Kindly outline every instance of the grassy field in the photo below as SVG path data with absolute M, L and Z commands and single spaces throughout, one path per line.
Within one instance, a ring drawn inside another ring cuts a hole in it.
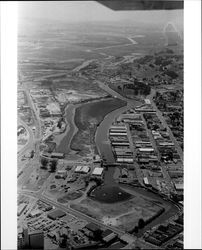
M 58 198 L 57 201 L 61 203 L 67 203 L 69 201 L 74 200 L 81 197 L 83 194 L 81 191 L 74 191 L 76 192 L 71 192 L 65 195 Z
M 94 136 L 96 129 L 97 125 L 101 122 L 106 115 L 112 111 L 126 105 L 126 103 L 118 99 L 108 99 L 110 100 L 105 100 L 97 102 L 94 102 L 88 103 L 77 108 L 75 114 L 75 123 L 78 129 L 78 130 L 77 134 L 73 137 L 71 144 L 71 148 L 79 152 L 77 153 L 83 156 L 84 156 L 90 153 L 91 148 L 94 143 Z
M 92 82 L 92 81 L 79 78 L 75 79 L 71 79 L 68 78 L 64 79 L 58 79 L 58 80 L 53 82 L 51 86 L 54 89 L 68 89 L 69 91 L 73 90 L 78 91 L 79 94 L 95 94 L 101 96 L 106 96 L 106 92 L 103 91 L 97 84 Z
M 144 219 L 146 221 L 150 219 L 154 216 L 161 211 L 164 211 L 162 207 L 157 205 L 143 197 L 137 195 L 133 199 L 118 203 L 114 204 L 108 204 L 95 201 L 88 198 L 84 199 L 78 204 L 72 204 L 71 207 L 90 216 L 99 220 L 103 222 L 104 224 L 113 226 L 118 227 L 123 230 L 129 231 L 133 229 L 137 225 L 140 218 Z

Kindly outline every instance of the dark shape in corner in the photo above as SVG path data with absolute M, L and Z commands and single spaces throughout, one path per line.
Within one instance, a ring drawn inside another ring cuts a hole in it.
M 140 10 L 166 10 L 183 9 L 184 1 L 182 0 L 100 0 L 96 2 L 98 2 L 111 9 L 116 11 Z

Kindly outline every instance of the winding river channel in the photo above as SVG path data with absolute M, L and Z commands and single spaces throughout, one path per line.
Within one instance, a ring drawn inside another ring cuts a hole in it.
M 144 188 L 138 187 L 134 187 L 127 185 L 115 183 L 113 178 L 115 171 L 115 167 L 109 167 L 105 172 L 104 182 L 104 186 L 110 187 L 115 185 L 132 194 L 137 193 L 144 196 L 148 199 L 158 203 L 165 208 L 165 211 L 159 216 L 148 224 L 143 229 L 139 230 L 138 235 L 141 235 L 150 228 L 154 226 L 167 220 L 173 216 L 179 211 L 179 207 L 174 203 L 168 200 L 163 199 L 162 197 L 157 194 L 150 191 Z M 107 163 L 114 163 L 115 161 L 110 144 L 108 136 L 108 132 L 110 127 L 113 122 L 120 114 L 129 109 L 136 106 L 140 105 L 139 101 L 128 99 L 127 102 L 127 106 L 118 109 L 108 114 L 99 125 L 96 132 L 95 136 L 95 140 L 96 146 L 100 155 L 105 159 Z M 110 94 L 116 98 L 119 98 L 126 101 L 126 98 L 121 96 L 113 90 L 112 90 L 106 85 L 99 83 L 100 87 L 101 87 Z
M 148 199 L 161 204 L 165 209 L 165 210 L 162 214 L 147 225 L 146 225 L 144 229 L 140 230 L 138 234 L 140 235 L 153 226 L 154 226 L 167 220 L 176 214 L 179 210 L 178 206 L 174 203 L 168 200 L 164 199 L 157 194 L 153 193 L 148 190 L 144 188 L 138 187 L 134 187 L 127 185 L 116 183 L 114 179 L 114 175 L 116 167 L 109 167 L 105 172 L 104 182 L 104 186 L 108 187 L 115 186 L 119 187 L 127 192 L 132 194 L 137 193 L 141 194 Z M 95 135 L 95 142 L 98 152 L 101 156 L 108 163 L 115 163 L 115 161 L 110 144 L 108 136 L 108 132 L 110 127 L 117 117 L 122 113 L 127 110 L 140 104 L 140 101 L 131 100 L 127 100 L 127 105 L 113 111 L 106 115 L 102 121 L 97 128 Z M 80 105 L 71 105 L 66 106 L 65 113 L 65 119 L 69 126 L 69 128 L 60 143 L 57 149 L 60 152 L 67 154 L 71 151 L 70 145 L 73 137 L 78 130 L 74 123 L 75 109 Z M 126 97 L 123 97 L 113 90 L 106 85 L 99 83 L 100 87 L 102 88 L 111 95 L 116 98 L 123 99 L 121 100 L 126 101 Z

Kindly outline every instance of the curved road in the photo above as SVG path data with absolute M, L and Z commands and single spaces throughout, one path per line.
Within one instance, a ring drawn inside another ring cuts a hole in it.
M 31 146 L 34 142 L 34 137 L 32 129 L 23 121 L 22 120 L 22 119 L 18 117 L 18 124 L 24 126 L 22 127 L 26 127 L 25 128 L 29 134 L 28 142 L 25 144 L 23 148 L 18 151 L 18 158 L 20 158 L 27 150 L 27 149 L 31 147 Z

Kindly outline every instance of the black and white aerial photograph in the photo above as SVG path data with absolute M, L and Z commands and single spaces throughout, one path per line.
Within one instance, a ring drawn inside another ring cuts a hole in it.
M 184 0 L 175 1 L 159 0 L 103 0 L 101 1 L 36 1 L 18 2 L 17 65 L 17 191 L 17 249 L 57 250 L 64 249 L 184 249 L 184 90 Z

